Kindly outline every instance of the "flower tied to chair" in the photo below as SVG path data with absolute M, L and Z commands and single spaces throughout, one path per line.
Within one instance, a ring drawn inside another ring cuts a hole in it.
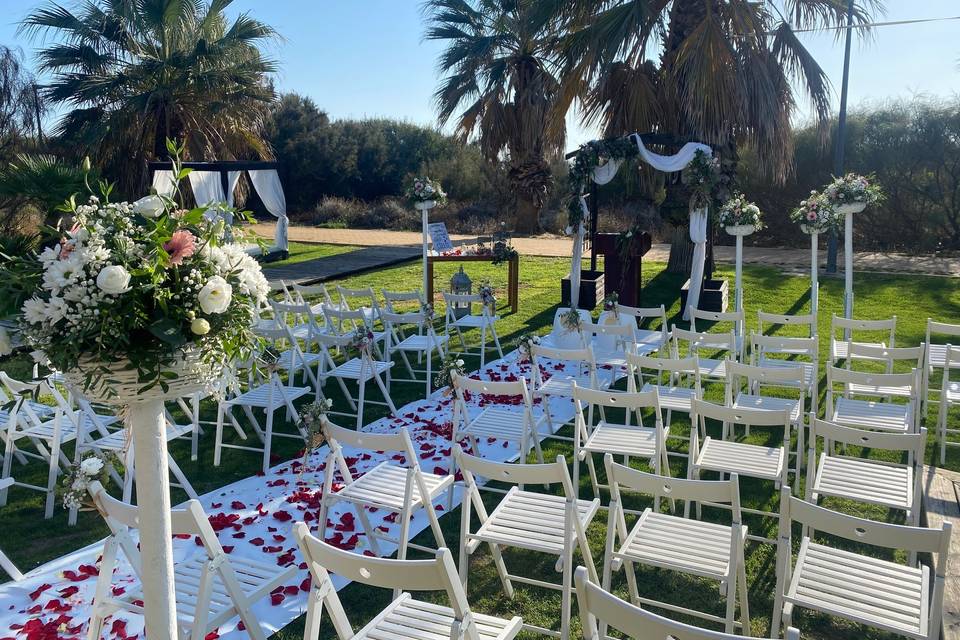
M 527 362 L 532 360 L 532 347 L 541 343 L 540 337 L 534 334 L 523 334 L 518 338 L 517 347 L 520 362 Z
M 89 488 L 94 481 L 105 483 L 109 480 L 111 468 L 122 474 L 123 466 L 119 457 L 111 452 L 88 451 L 78 462 L 69 466 L 64 474 L 58 492 L 61 496 L 64 508 L 70 510 L 75 509 L 84 511 L 91 510 L 97 510 L 96 504 L 90 499 Z
M 575 308 L 571 308 L 562 314 L 560 318 L 561 326 L 571 332 L 573 331 L 582 332 L 583 322 L 582 318 L 579 313 L 579 310 Z
M 322 398 L 304 406 L 299 412 L 297 418 L 298 425 L 305 434 L 305 444 L 301 469 L 301 474 L 304 472 L 308 456 L 314 450 L 323 445 L 326 440 L 325 431 L 325 425 L 328 420 L 326 416 L 333 406 L 333 401 L 329 398 Z
M 435 317 L 435 311 L 433 305 L 429 303 L 423 302 L 421 304 L 421 313 L 423 316 L 424 322 L 431 325 L 433 324 Z
M 444 388 L 444 395 L 450 395 L 452 392 L 452 386 L 454 375 L 461 376 L 465 375 L 465 363 L 458 353 L 457 355 L 448 355 L 443 361 L 439 370 L 434 379 L 434 387 L 438 389 Z
M 348 346 L 352 349 L 355 349 L 361 357 L 371 357 L 371 352 L 375 341 L 375 337 L 372 331 L 365 325 L 360 325 L 352 335 Z
M 611 292 L 604 297 L 603 304 L 603 309 L 606 311 L 612 311 L 615 318 L 619 320 L 619 315 L 618 304 L 619 296 L 617 292 Z
M 489 281 L 484 281 L 479 285 L 478 292 L 482 304 L 486 307 L 494 308 L 496 302 L 496 298 L 493 287 Z

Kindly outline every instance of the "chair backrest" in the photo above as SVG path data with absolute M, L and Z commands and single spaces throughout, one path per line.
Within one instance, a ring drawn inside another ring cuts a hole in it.
M 751 333 L 751 357 L 756 361 L 760 355 L 775 353 L 787 353 L 809 357 L 814 364 L 819 364 L 819 342 L 817 337 L 808 338 L 773 335 L 764 335 L 757 333 Z
M 564 457 L 559 455 L 553 463 L 527 464 L 496 462 L 465 453 L 458 444 L 454 444 L 454 454 L 457 466 L 464 473 L 464 478 L 471 489 L 476 487 L 474 476 L 480 476 L 492 480 L 514 485 L 529 484 L 561 484 L 567 497 L 572 499 L 576 496 Z
M 588 345 L 580 348 L 560 348 L 552 347 L 540 344 L 531 344 L 530 355 L 534 360 L 539 357 L 565 361 L 576 361 L 587 364 L 593 365 L 595 361 L 592 348 Z
M 840 425 L 824 420 L 818 419 L 811 414 L 809 423 L 810 435 L 808 445 L 811 451 L 815 450 L 817 446 L 817 438 L 822 438 L 825 442 L 838 443 L 866 448 L 890 451 L 901 451 L 913 453 L 916 464 L 922 464 L 926 443 L 927 429 L 922 427 L 919 433 L 896 433 L 866 430 Z
M 827 394 L 833 394 L 835 384 L 857 384 L 875 387 L 916 387 L 918 380 L 918 372 L 915 368 L 912 372 L 898 373 L 878 373 L 853 370 L 831 366 L 827 366 Z
M 369 301 L 371 308 L 378 308 L 376 296 L 374 289 L 370 286 L 362 288 L 349 288 L 338 284 L 337 289 L 340 299 L 342 305 L 347 308 L 352 310 L 353 308 L 349 303 L 349 299 L 360 299 L 365 303 Z
M 381 294 L 385 301 L 385 306 L 386 310 L 393 313 L 396 312 L 394 306 L 398 303 L 416 303 L 418 307 L 424 303 L 422 292 L 419 289 L 407 292 L 398 292 L 381 289 Z
M 575 401 L 578 401 L 578 411 L 580 408 L 579 403 L 584 403 L 611 408 L 621 408 L 627 411 L 639 411 L 646 408 L 654 409 L 657 423 L 660 424 L 660 404 L 657 389 L 645 392 L 639 391 L 630 392 L 599 390 L 594 390 L 579 386 L 573 382 L 572 395 Z
M 303 285 L 294 282 L 290 284 L 290 288 L 295 294 L 294 298 L 298 298 L 299 303 L 305 302 L 312 297 L 321 297 L 323 302 L 332 305 L 333 301 L 328 290 L 324 284 Z
M 762 335 L 769 335 L 764 325 L 769 325 L 769 331 L 774 331 L 780 326 L 792 326 L 807 327 L 807 337 L 814 337 L 818 334 L 817 325 L 817 317 L 813 314 L 778 314 L 768 313 L 758 310 L 758 333 Z
M 577 597 L 578 610 L 581 618 L 583 640 L 608 640 L 612 636 L 600 637 L 598 621 L 615 629 L 626 637 L 641 640 L 747 640 L 747 636 L 743 636 L 704 629 L 666 618 L 621 599 L 591 581 L 586 567 L 581 566 L 576 569 L 574 577 Z M 786 630 L 785 640 L 800 640 L 799 632 L 793 627 Z
M 617 304 L 617 312 L 620 314 L 634 317 L 639 322 L 648 319 L 660 319 L 662 331 L 666 332 L 668 327 L 665 306 L 643 308 Z
M 472 394 L 496 396 L 520 396 L 524 398 L 525 404 L 530 404 L 530 398 L 528 384 L 525 378 L 521 377 L 514 381 L 492 381 L 472 378 L 454 373 L 452 377 L 452 385 L 459 397 L 463 397 L 464 392 Z
M 312 577 L 312 597 L 323 600 L 339 640 L 352 640 L 354 633 L 330 577 L 330 572 L 354 582 L 379 588 L 409 591 L 444 591 L 447 595 L 456 620 L 464 637 L 469 640 L 479 640 L 479 635 L 472 617 L 464 588 L 457 576 L 456 568 L 449 550 L 441 547 L 432 559 L 412 560 L 371 557 L 336 548 L 312 535 L 304 522 L 298 522 L 294 527 L 294 534 Z M 319 620 L 314 620 L 315 628 L 319 628 Z M 319 640 L 316 638 L 308 638 L 304 640 Z
M 381 318 L 383 322 L 392 327 L 396 327 L 406 325 L 416 325 L 424 328 L 426 324 L 426 318 L 424 312 L 420 311 L 410 311 L 399 313 L 388 311 L 381 311 Z
M 947 345 L 944 354 L 944 370 L 942 384 L 942 388 L 945 390 L 951 381 L 951 371 L 960 368 L 960 346 Z
M 404 427 L 393 433 L 375 433 L 359 431 L 338 426 L 324 416 L 321 421 L 324 436 L 330 448 L 331 454 L 336 450 L 342 451 L 343 446 L 374 451 L 392 451 L 405 453 L 408 459 L 406 464 L 413 466 L 418 465 L 418 458 L 415 454 L 408 432 Z
M 804 379 L 804 371 L 799 367 L 771 367 L 759 366 L 730 361 L 726 367 L 728 388 L 734 387 L 741 384 L 741 379 L 745 380 L 748 388 L 756 384 L 771 386 L 802 386 Z
M 913 347 L 891 347 L 852 342 L 849 346 L 849 355 L 851 359 L 858 358 L 862 359 L 866 358 L 885 361 L 892 367 L 896 362 L 907 362 L 912 367 L 919 368 L 923 366 L 924 360 L 925 346 L 921 345 Z
M 692 381 L 692 387 L 699 398 L 701 394 L 701 380 L 698 360 L 696 356 L 684 358 L 663 358 L 637 355 L 628 353 L 626 359 L 631 375 L 628 381 L 628 389 L 642 388 L 644 381 L 644 370 L 655 372 L 655 385 L 666 383 L 672 386 L 676 381 L 676 374 L 683 376 L 689 376 Z M 667 379 L 663 380 L 665 374 L 667 374 Z
M 709 333 L 686 330 L 679 328 L 674 325 L 671 330 L 673 345 L 674 357 L 680 357 L 680 343 L 684 342 L 688 344 L 687 354 L 692 355 L 697 354 L 701 350 L 725 351 L 737 355 L 737 342 L 735 333 L 731 331 L 727 333 Z
M 611 486 L 611 499 L 622 506 L 621 491 L 625 490 L 655 497 L 696 502 L 708 502 L 732 505 L 734 523 L 741 523 L 739 485 L 737 473 L 731 473 L 728 480 L 704 480 L 667 477 L 646 472 L 613 462 L 612 454 L 605 454 L 604 459 L 607 476 Z
M 726 423 L 739 425 L 754 426 L 782 426 L 787 427 L 790 423 L 790 413 L 789 409 L 777 410 L 746 408 L 733 408 L 694 398 L 691 403 L 692 413 L 701 418 L 707 418 Z M 690 422 L 694 422 L 693 417 Z
M 888 319 L 875 320 L 849 319 L 838 316 L 833 314 L 831 320 L 831 340 L 836 339 L 838 330 L 849 331 L 851 335 L 851 339 L 854 339 L 853 332 L 871 332 L 875 333 L 882 332 L 886 333 L 887 346 L 894 347 L 895 334 L 897 319 L 895 315 Z
M 696 323 L 699 319 L 702 328 L 707 323 L 732 323 L 734 326 L 734 330 L 738 330 L 745 323 L 745 316 L 743 311 L 719 312 L 715 312 L 698 309 L 693 309 L 691 314 L 690 323 L 690 330 L 697 333 Z
M 337 333 L 350 333 L 362 326 L 369 326 L 368 318 L 362 309 L 351 310 L 345 307 L 337 307 L 324 304 L 322 309 L 328 328 Z

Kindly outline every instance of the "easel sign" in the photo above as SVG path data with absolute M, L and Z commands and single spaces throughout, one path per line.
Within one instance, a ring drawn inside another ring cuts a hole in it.
M 433 251 L 439 253 L 453 249 L 453 245 L 446 228 L 445 223 L 439 222 L 428 224 L 428 231 L 431 241 Z

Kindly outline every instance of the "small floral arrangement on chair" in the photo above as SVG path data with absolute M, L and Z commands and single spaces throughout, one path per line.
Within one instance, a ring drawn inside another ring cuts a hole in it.
M 433 181 L 429 177 L 415 177 L 411 185 L 406 192 L 407 199 L 412 203 L 429 202 L 433 202 L 438 206 L 443 206 L 447 200 L 447 196 L 438 181 Z
M 563 328 L 571 332 L 576 331 L 581 333 L 583 326 L 583 320 L 578 309 L 570 308 L 560 316 L 560 323 Z
M 524 362 L 531 361 L 532 357 L 532 347 L 541 344 L 541 339 L 538 335 L 525 333 L 520 336 L 517 341 L 517 347 L 519 354 L 519 361 Z
M 720 227 L 752 226 L 757 230 L 763 228 L 760 209 L 756 204 L 747 200 L 743 193 L 737 192 L 721 206 L 717 216 L 717 222 Z
M 421 302 L 420 308 L 425 322 L 431 325 L 434 323 L 435 317 L 435 310 L 432 304 L 424 302 Z
M 360 356 L 366 355 L 369 356 L 375 341 L 374 333 L 365 325 L 361 325 L 354 331 L 348 344 L 349 348 L 357 351 Z
M 449 355 L 443 359 L 441 366 L 434 380 L 434 387 L 438 389 L 452 386 L 453 379 L 454 375 L 462 376 L 465 375 L 464 360 L 458 355 Z M 449 388 L 444 392 L 449 394 Z
M 619 318 L 618 304 L 619 300 L 619 296 L 618 292 L 613 292 L 605 295 L 603 302 L 603 307 L 604 311 L 611 311 L 614 313 L 614 317 Z
M 865 176 L 853 173 L 849 173 L 836 179 L 824 189 L 824 196 L 827 202 L 835 207 L 847 204 L 873 204 L 882 200 L 884 195 L 874 176 Z
M 799 206 L 790 213 L 790 219 L 801 226 L 806 233 L 819 233 L 827 230 L 837 225 L 838 217 L 834 208 L 823 194 L 813 190 L 808 197 L 800 202 Z
M 327 415 L 333 405 L 332 399 L 324 398 L 315 401 L 301 408 L 298 414 L 298 423 L 303 429 L 306 434 L 306 442 L 302 459 L 305 465 L 309 453 L 325 443 L 323 427 Z
M 65 509 L 88 510 L 92 508 L 88 488 L 93 481 L 108 482 L 110 467 L 122 472 L 122 466 L 118 457 L 110 452 L 104 452 L 88 451 L 79 461 L 68 468 L 61 481 L 60 493 Z
M 483 281 L 478 288 L 478 295 L 480 296 L 481 302 L 484 306 L 492 309 L 496 303 L 496 298 L 493 287 L 489 281 Z

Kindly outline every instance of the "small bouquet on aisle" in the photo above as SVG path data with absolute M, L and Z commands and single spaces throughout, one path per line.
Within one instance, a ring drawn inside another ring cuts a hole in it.
M 324 425 L 327 420 L 326 416 L 333 406 L 333 399 L 321 398 L 301 408 L 298 415 L 298 424 L 305 434 L 305 445 L 302 462 L 304 467 L 311 451 L 321 446 L 325 442 Z
M 349 348 L 357 351 L 359 356 L 370 356 L 375 342 L 375 336 L 371 329 L 365 325 L 360 325 L 353 333 L 349 342 Z
M 535 334 L 522 334 L 518 339 L 517 346 L 520 362 L 528 362 L 532 360 L 532 347 L 541 344 L 541 338 Z
M 615 318 L 619 319 L 619 296 L 618 292 L 611 292 L 604 297 L 603 306 L 604 311 L 608 311 L 612 312 Z
M 425 203 L 433 203 L 429 206 L 443 206 L 447 200 L 447 196 L 438 181 L 434 181 L 427 177 L 415 177 L 411 185 L 406 192 L 406 197 L 415 207 L 422 208 L 430 208 Z
M 807 198 L 801 201 L 799 206 L 790 213 L 790 219 L 800 225 L 803 232 L 809 234 L 824 232 L 838 225 L 838 219 L 836 211 L 827 198 L 814 189 Z
M 465 375 L 465 363 L 459 354 L 455 355 L 451 354 L 444 358 L 434 380 L 434 387 L 437 389 L 445 389 L 443 394 L 448 395 L 450 394 L 454 375 L 462 376 Z
M 763 228 L 760 209 L 756 204 L 747 200 L 743 193 L 737 192 L 721 206 L 717 216 L 717 224 L 722 227 L 731 235 L 747 235 Z
M 582 332 L 583 324 L 583 320 L 577 308 L 571 308 L 560 315 L 560 324 L 567 332 Z
M 867 205 L 876 203 L 882 200 L 884 196 L 882 190 L 875 180 L 874 176 L 865 176 L 853 173 L 849 173 L 836 179 L 824 189 L 824 196 L 827 202 L 841 214 L 861 212 Z

